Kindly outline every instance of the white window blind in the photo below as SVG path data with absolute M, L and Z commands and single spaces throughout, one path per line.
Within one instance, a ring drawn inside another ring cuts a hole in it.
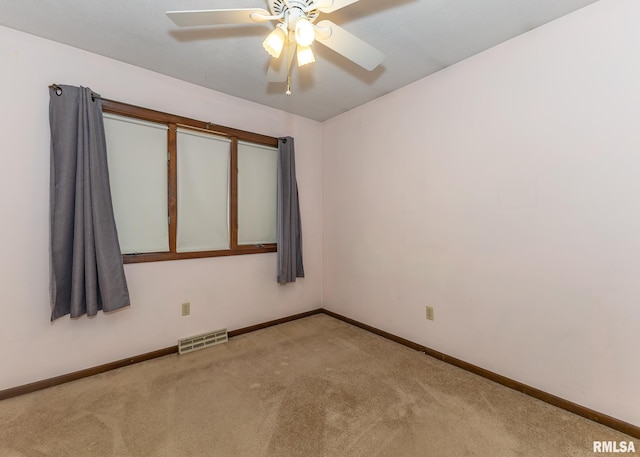
M 177 193 L 178 197 L 177 208 L 177 252 L 186 252 L 229 249 L 229 180 L 230 140 L 225 137 L 179 128 L 177 132 Z
M 167 196 L 167 125 L 160 124 L 104 113 L 104 120 L 110 181 L 115 218 L 122 254 L 160 252 L 169 252 Z
M 238 245 L 276 243 L 277 183 L 277 148 L 239 141 L 238 146 Z

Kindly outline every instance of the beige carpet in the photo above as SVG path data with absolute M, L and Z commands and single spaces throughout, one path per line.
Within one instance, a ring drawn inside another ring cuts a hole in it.
M 536 456 L 593 456 L 593 440 L 629 441 L 633 438 L 546 404 L 322 314 L 232 338 L 228 343 L 182 356 L 173 355 L 5 401 L 0 402 L 0 457 L 83 456 L 155 456 L 180 457 L 203 456 L 306 456 L 349 457 L 368 456 Z

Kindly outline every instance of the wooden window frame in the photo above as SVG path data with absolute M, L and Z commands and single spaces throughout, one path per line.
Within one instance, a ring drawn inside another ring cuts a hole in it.
M 153 110 L 110 100 L 102 99 L 103 112 L 168 125 L 168 165 L 167 169 L 168 189 L 167 202 L 169 230 L 169 252 L 130 254 L 122 254 L 124 264 L 162 261 L 266 253 L 277 252 L 276 242 L 262 245 L 238 245 L 238 140 L 278 148 L 278 138 L 226 127 L 219 125 Z M 230 163 L 230 186 L 229 191 L 230 201 L 229 218 L 230 248 L 222 250 L 187 252 L 176 252 L 177 216 L 177 137 L 176 133 L 178 126 L 194 130 L 223 136 L 231 140 Z

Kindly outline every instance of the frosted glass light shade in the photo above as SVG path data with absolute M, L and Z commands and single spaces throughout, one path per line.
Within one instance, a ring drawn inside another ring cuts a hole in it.
M 302 66 L 311 63 L 315 62 L 315 60 L 311 47 L 307 46 L 303 46 L 297 45 L 297 58 L 298 66 Z
M 315 38 L 315 33 L 314 28 L 310 21 L 305 18 L 299 18 L 296 24 L 295 31 L 295 38 L 297 44 L 304 47 L 309 46 L 312 44 Z
M 277 59 L 280 55 L 282 51 L 287 35 L 287 30 L 285 24 L 279 23 L 276 27 L 267 37 L 264 41 L 263 44 L 264 49 L 273 57 Z

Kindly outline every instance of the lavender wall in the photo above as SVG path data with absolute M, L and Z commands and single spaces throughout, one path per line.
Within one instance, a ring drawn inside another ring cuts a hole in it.
M 0 238 L 3 242 L 0 270 L 2 285 L 2 317 L 0 321 L 0 390 L 117 360 L 177 344 L 177 339 L 220 328 L 234 329 L 317 308 L 321 305 L 322 264 L 321 259 L 321 188 L 322 124 L 225 95 L 96 55 L 5 28 L 0 28 L 0 85 L 3 89 L 0 117 L 4 160 L 0 172 Z M 87 86 L 111 99 L 273 136 L 290 135 L 296 138 L 298 175 L 303 223 L 306 279 L 283 287 L 276 283 L 276 253 L 269 254 L 127 265 L 125 269 L 131 293 L 132 308 L 113 314 L 75 320 L 62 318 L 53 324 L 49 323 L 48 268 L 49 136 L 48 115 L 48 85 L 52 82 Z M 181 304 L 185 301 L 191 301 L 191 316 L 181 317 Z
M 640 345 L 640 83 L 640 27 L 640 2 L 632 0 L 603 0 L 329 121 L 324 124 L 324 303 L 329 309 L 612 416 L 640 426 L 640 366 L 637 355 Z M 425 320 L 425 305 L 435 306 L 435 321 Z

